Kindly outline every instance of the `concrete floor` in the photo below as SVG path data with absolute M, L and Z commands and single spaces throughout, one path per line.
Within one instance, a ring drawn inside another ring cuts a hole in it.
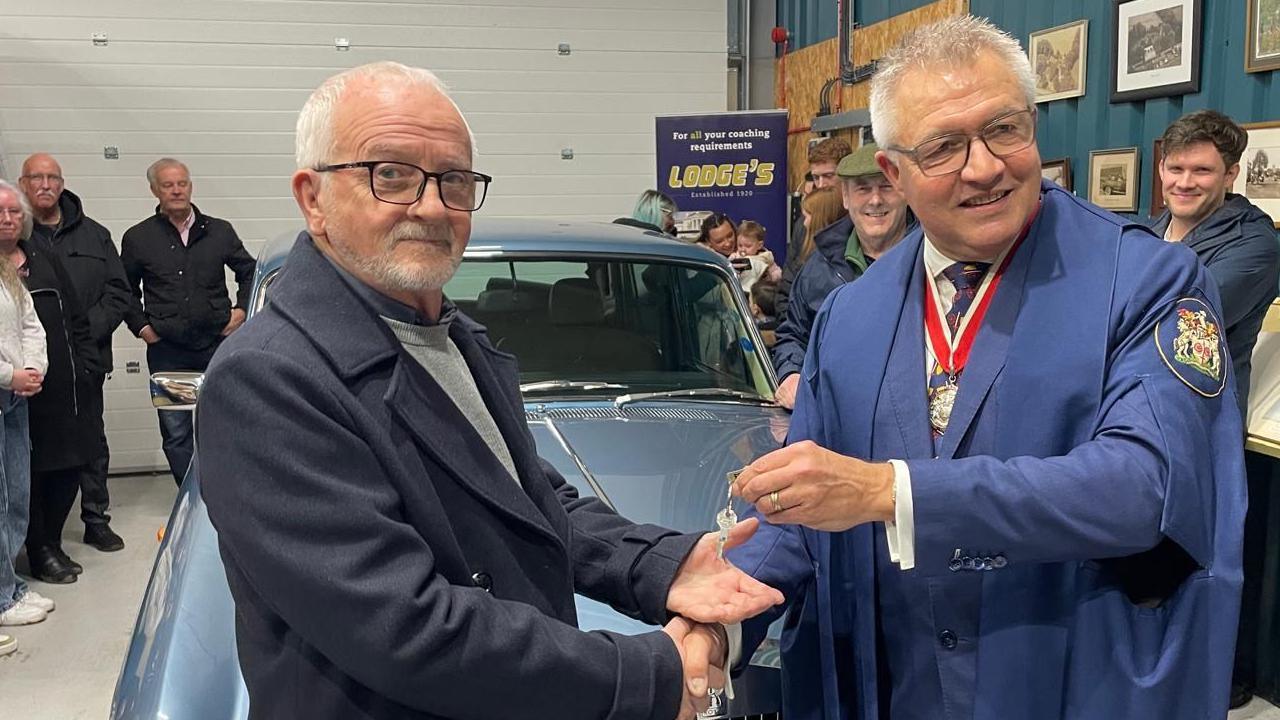
M 19 640 L 18 652 L 0 659 L 0 717 L 39 720 L 101 720 L 107 717 L 115 684 L 158 547 L 157 531 L 166 522 L 177 490 L 170 475 L 115 476 L 110 479 L 112 528 L 125 539 L 125 549 L 105 554 L 82 543 L 83 526 L 76 506 L 64 532 L 64 550 L 85 568 L 78 582 L 59 586 L 32 581 L 31 587 L 56 602 L 58 607 L 43 624 L 2 629 Z
M 101 720 L 107 717 L 115 684 L 158 545 L 156 532 L 167 520 L 176 491 L 169 475 L 114 476 L 111 480 L 113 527 L 126 541 L 125 549 L 116 553 L 102 553 L 81 543 L 82 528 L 75 510 L 64 537 L 64 549 L 86 569 L 77 583 L 59 586 L 32 582 L 32 588 L 56 601 L 58 608 L 45 622 L 32 626 L 3 629 L 17 638 L 21 646 L 16 653 L 0 659 L 0 717 L 33 720 Z M 1280 720 L 1280 709 L 1256 698 L 1250 705 L 1229 714 L 1230 720 Z

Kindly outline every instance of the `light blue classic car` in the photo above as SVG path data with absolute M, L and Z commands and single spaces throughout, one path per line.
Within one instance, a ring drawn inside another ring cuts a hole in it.
M 789 415 L 772 403 L 776 380 L 729 263 L 707 249 L 620 225 L 519 221 L 477 221 L 464 261 L 445 292 L 461 309 L 487 327 L 493 344 L 519 358 L 526 417 L 540 454 L 584 494 L 593 494 L 627 517 L 685 531 L 710 530 L 726 496 L 725 474 L 782 444 Z M 193 465 L 179 494 L 152 573 L 115 692 L 110 717 L 120 719 L 200 718 L 204 720 L 237 720 L 247 715 L 248 700 L 236 656 L 232 601 Z M 758 651 L 730 701 L 716 701 L 707 717 L 780 718 L 776 641 L 769 641 Z M 177 412 L 192 408 L 202 378 L 196 374 L 164 373 L 151 378 L 156 404 Z M 253 310 L 270 301 L 270 289 L 295 238 L 287 236 L 270 243 L 259 256 Z M 579 595 L 578 614 L 582 628 L 641 633 L 653 629 Z M 334 628 L 335 633 L 359 633 L 353 628 Z

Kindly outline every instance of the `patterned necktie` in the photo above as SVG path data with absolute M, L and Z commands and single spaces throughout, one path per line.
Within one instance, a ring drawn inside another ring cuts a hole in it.
M 951 308 L 945 318 L 950 335 L 953 340 L 960 324 L 973 301 L 991 263 L 973 262 L 965 263 L 957 262 L 945 268 L 942 272 L 955 288 Z M 939 388 L 947 384 L 949 375 L 934 358 L 927 388 L 927 395 L 931 407 L 935 395 Z M 942 432 L 933 427 L 933 435 L 935 442 Z

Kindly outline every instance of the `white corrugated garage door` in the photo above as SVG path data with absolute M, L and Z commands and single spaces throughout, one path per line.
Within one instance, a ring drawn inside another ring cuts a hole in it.
M 479 139 L 479 169 L 496 177 L 485 215 L 607 219 L 629 212 L 637 194 L 653 184 L 653 117 L 657 114 L 722 110 L 725 106 L 726 3 L 722 0 L 474 0 L 450 3 L 429 1 L 219 0 L 112 1 L 92 0 L 0 0 L 0 173 L 12 179 L 30 152 L 51 152 L 61 161 L 69 189 L 83 197 L 87 213 L 110 228 L 117 242 L 124 230 L 154 210 L 143 171 L 156 158 L 166 154 L 185 160 L 193 171 L 194 200 L 204 213 L 229 219 L 254 253 L 265 240 L 300 226 L 289 188 L 295 114 L 315 84 L 339 69 L 388 58 L 433 69 L 448 83 Z M 116 335 L 116 371 L 107 383 L 107 422 L 114 472 L 165 467 L 146 387 L 143 345 L 122 328 Z M 119 159 L 104 158 L 106 147 L 118 148 Z M 336 50 L 336 39 L 346 39 L 350 50 Z M 565 148 L 573 150 L 573 160 L 560 159 Z

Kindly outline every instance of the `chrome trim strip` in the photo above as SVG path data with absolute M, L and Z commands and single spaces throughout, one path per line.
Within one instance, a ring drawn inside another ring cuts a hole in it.
M 617 513 L 616 507 L 604 492 L 597 480 L 570 444 L 567 439 L 550 418 L 543 418 L 543 423 L 574 462 L 585 480 L 590 486 L 595 495 L 610 509 Z

